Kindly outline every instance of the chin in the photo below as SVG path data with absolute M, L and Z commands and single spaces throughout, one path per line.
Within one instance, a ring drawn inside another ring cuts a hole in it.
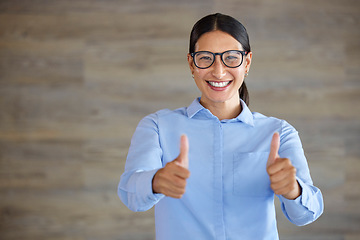
M 209 96 L 205 98 L 207 99 L 213 103 L 224 103 L 232 100 L 236 97 L 234 96 Z

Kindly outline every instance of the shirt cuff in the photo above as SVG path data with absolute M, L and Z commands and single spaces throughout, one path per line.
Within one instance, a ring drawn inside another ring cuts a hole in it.
M 145 203 L 148 203 L 152 205 L 156 204 L 159 201 L 165 196 L 162 194 L 153 193 L 152 185 L 152 181 L 155 174 L 159 169 L 155 169 L 153 170 L 140 172 L 139 177 L 138 177 L 136 186 L 137 188 L 136 192 L 141 193 L 141 195 L 143 199 L 141 200 Z
M 293 200 L 288 199 L 284 197 L 281 194 L 279 197 L 284 206 L 283 206 L 290 217 L 291 216 L 292 216 L 296 218 L 301 218 L 304 214 L 304 209 L 309 210 L 310 206 L 307 205 L 312 201 L 309 201 L 309 191 L 308 187 L 301 179 L 297 178 L 297 180 L 302 190 L 301 192 L 302 192 L 300 196 Z

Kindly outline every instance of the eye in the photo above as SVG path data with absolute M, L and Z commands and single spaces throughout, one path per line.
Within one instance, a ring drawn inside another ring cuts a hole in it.
M 239 56 L 235 55 L 228 55 L 230 56 L 226 56 L 225 60 L 229 60 L 232 61 L 240 59 L 239 58 Z
M 226 62 L 228 64 L 232 65 L 236 64 L 235 65 L 239 63 L 241 60 L 241 58 L 239 56 L 235 55 L 229 55 L 225 57 L 224 62 Z
M 200 52 L 202 53 L 198 53 L 196 56 L 196 60 L 199 62 L 212 62 L 213 60 L 213 58 L 212 54 L 205 52 Z
M 199 60 L 204 61 L 211 61 L 212 59 L 212 57 L 210 56 L 199 56 Z

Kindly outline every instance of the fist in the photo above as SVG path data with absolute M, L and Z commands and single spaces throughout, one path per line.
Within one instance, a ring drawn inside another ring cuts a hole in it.
M 301 188 L 299 184 L 296 179 L 296 169 L 288 158 L 281 158 L 278 154 L 279 149 L 280 145 L 280 138 L 278 133 L 275 133 L 273 136 L 270 147 L 270 152 L 267 164 L 267 172 L 270 178 L 270 185 L 275 194 L 280 195 L 288 199 L 294 200 L 301 195 Z
M 181 198 L 185 191 L 187 180 L 190 175 L 188 168 L 189 163 L 188 156 L 188 151 L 189 147 L 188 140 L 186 135 L 182 135 L 180 141 L 180 153 L 178 157 L 174 160 L 166 164 L 164 168 L 158 170 L 156 174 L 154 175 L 152 183 L 154 193 L 161 193 L 167 196 L 175 198 Z

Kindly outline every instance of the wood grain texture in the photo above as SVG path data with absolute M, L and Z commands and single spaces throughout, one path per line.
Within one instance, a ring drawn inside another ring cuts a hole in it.
M 277 202 L 278 226 L 282 240 L 351 240 L 360 239 L 360 147 L 360 2 L 352 0 L 287 1 L 235 0 L 189 1 L 158 0 L 116 1 L 112 0 L 46 1 L 0 0 L 0 239 L 49 240 L 119 239 L 136 240 L 154 239 L 154 225 L 153 210 L 141 213 L 133 213 L 122 204 L 116 194 L 117 185 L 124 166 L 131 137 L 139 120 L 146 115 L 163 108 L 173 109 L 188 105 L 200 94 L 190 75 L 186 59 L 190 31 L 196 20 L 210 13 L 221 12 L 232 15 L 244 23 L 249 33 L 253 52 L 253 62 L 247 82 L 250 93 L 250 110 L 285 119 L 298 129 L 300 134 L 315 184 L 323 191 L 325 202 L 325 212 L 319 220 L 309 226 L 297 227 L 289 223 L 282 214 Z

